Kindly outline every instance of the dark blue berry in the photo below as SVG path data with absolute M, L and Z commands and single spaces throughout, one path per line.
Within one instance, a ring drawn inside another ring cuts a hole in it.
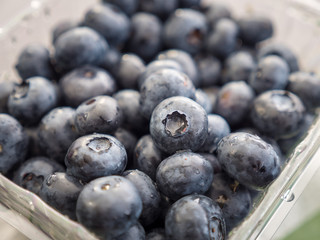
M 280 173 L 280 161 L 278 156 L 272 146 L 257 136 L 242 132 L 235 132 L 226 136 L 219 142 L 217 151 L 218 155 L 218 159 L 224 171 L 228 172 L 228 175 L 247 187 L 257 189 L 264 188 L 274 180 Z
M 72 219 L 76 221 L 76 205 L 78 197 L 84 185 L 77 179 L 71 176 L 70 176 L 63 172 L 55 172 L 55 173 L 47 175 L 42 184 L 39 194 L 42 200 L 43 200 L 51 206 Z
M 128 180 L 120 176 L 108 176 L 96 179 L 84 186 L 84 188 L 80 194 L 77 202 L 76 213 L 78 221 L 86 227 L 104 239 L 113 239 L 127 232 L 130 228 L 136 224 L 142 210 L 142 202 L 138 191 L 134 185 Z
M 198 150 L 202 145 L 207 137 L 208 125 L 208 121 L 207 114 L 203 108 L 196 102 L 188 98 L 179 96 L 181 97 L 174 97 L 168 98 L 161 102 L 153 111 L 150 122 L 150 133 L 154 141 L 159 149 L 169 154 L 172 154 L 179 150 L 191 149 L 193 151 Z
M 81 137 L 74 141 L 69 148 L 65 158 L 65 164 L 67 167 L 67 173 L 85 182 L 88 182 L 96 178 L 106 176 L 120 174 L 124 171 L 127 163 L 127 156 L 126 151 L 122 143 L 117 140 L 116 138 L 109 135 L 103 134 L 93 134 Z
M 151 0 L 153 1 L 147 0 L 140 0 L 140 9 L 142 12 L 146 12 L 154 14 L 163 19 L 166 19 L 171 13 L 175 11 L 175 10 L 178 6 L 178 0 Z
M 46 157 L 39 157 L 34 157 L 29 159 L 22 164 L 20 166 L 14 173 L 13 181 L 20 186 L 38 195 L 39 195 L 40 190 L 43 182 L 47 176 L 55 172 L 64 172 L 64 167 L 58 163 Z
M 106 3 L 110 3 L 116 5 L 118 7 L 129 16 L 130 16 L 136 12 L 138 8 L 139 4 L 139 0 L 101 0 Z
M 221 63 L 218 59 L 211 55 L 205 55 L 207 56 L 200 55 L 195 58 L 198 68 L 199 72 L 199 76 L 202 88 L 203 87 L 209 87 L 218 84 L 218 83 L 220 79 L 221 67 L 222 69 Z
M 166 215 L 165 226 L 166 237 L 171 240 L 192 240 L 197 239 L 208 240 L 212 239 L 221 240 L 226 239 L 225 221 L 223 217 L 223 214 L 219 206 L 211 199 L 205 196 L 196 194 L 184 197 L 175 202 L 171 207 Z
M 156 182 L 158 186 L 160 191 L 165 195 L 171 199 L 176 200 L 182 197 L 187 195 L 196 193 L 200 194 L 204 194 L 209 188 L 212 182 L 213 178 L 213 171 L 211 163 L 204 158 L 200 155 L 189 151 L 181 151 L 183 152 L 178 152 L 163 160 L 160 164 L 157 169 L 156 176 Z
M 145 231 L 142 225 L 138 222 L 136 224 L 129 228 L 129 230 L 123 234 L 113 239 L 114 240 L 146 240 Z
M 86 65 L 87 66 L 80 67 L 73 70 L 61 78 L 59 83 L 62 96 L 65 102 L 69 106 L 76 107 L 85 101 L 93 97 L 100 95 L 112 95 L 117 90 L 117 86 L 115 81 L 109 73 L 103 69 L 94 66 Z
M 58 22 L 53 28 L 52 33 L 52 43 L 54 44 L 60 35 L 61 35 L 66 32 L 79 26 L 79 23 L 76 22 L 68 19 L 67 20 L 63 20 Z

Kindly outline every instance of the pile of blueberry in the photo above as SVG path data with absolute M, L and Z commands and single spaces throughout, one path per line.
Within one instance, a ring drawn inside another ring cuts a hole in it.
M 290 48 L 280 43 L 268 41 L 274 31 L 271 20 L 267 17 L 252 15 L 235 18 L 227 7 L 214 1 L 186 0 L 106 0 L 88 9 L 81 22 L 63 21 L 57 24 L 52 33 L 52 47 L 48 48 L 37 43 L 26 46 L 17 59 L 16 69 L 21 78 L 19 83 L 7 81 L 0 83 L 0 172 L 21 186 L 40 196 L 43 200 L 69 218 L 77 221 L 102 239 L 113 240 L 137 240 L 226 239 L 230 231 L 241 222 L 251 210 L 254 197 L 278 176 L 286 162 L 286 155 L 314 120 L 314 108 L 320 105 L 320 79 L 312 73 L 300 71 L 297 58 Z

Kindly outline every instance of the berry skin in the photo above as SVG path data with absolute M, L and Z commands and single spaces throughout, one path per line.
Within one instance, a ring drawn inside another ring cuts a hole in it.
M 137 11 L 139 3 L 139 1 L 137 0 L 103 0 L 104 3 L 108 3 L 116 5 L 118 7 L 129 16 L 130 16 Z
M 39 195 L 41 188 L 43 182 L 47 176 L 52 174 L 55 172 L 64 172 L 64 167 L 58 163 L 46 157 L 39 156 L 35 157 L 29 159 L 20 165 L 20 166 L 14 173 L 13 181 L 20 186 L 38 195 Z
M 80 193 L 83 188 L 83 184 L 77 179 L 71 176 L 70 176 L 63 172 L 55 172 L 55 173 L 47 175 L 43 182 L 39 192 L 39 197 L 46 202 L 51 206 L 72 219 L 76 221 L 76 204 L 78 197 Z
M 163 36 L 165 44 L 169 48 L 174 48 L 183 50 L 191 54 L 197 53 L 201 48 L 204 40 L 207 33 L 207 25 L 205 15 L 195 10 L 189 9 L 177 9 L 167 20 L 164 26 L 164 31 Z
M 75 126 L 80 135 L 84 135 L 94 133 L 100 133 L 111 134 L 115 132 L 122 122 L 122 113 L 118 105 L 117 101 L 113 98 L 109 96 L 102 96 L 104 95 L 94 97 L 84 102 L 77 107 L 75 115 Z
M 161 192 L 172 200 L 176 200 L 182 197 L 187 195 L 196 193 L 200 194 L 204 194 L 209 188 L 212 182 L 213 178 L 213 171 L 211 163 L 204 158 L 200 155 L 189 151 L 181 151 L 163 160 L 160 164 L 157 169 L 156 176 L 156 182 Z
M 138 223 L 129 228 L 129 230 L 123 234 L 113 239 L 114 240 L 145 240 L 145 231 L 142 225 L 138 222 L 136 222 Z
M 103 134 L 94 134 L 81 137 L 74 141 L 69 148 L 65 158 L 65 164 L 67 168 L 67 173 L 83 181 L 84 182 L 88 182 L 96 178 L 112 175 L 121 174 L 124 170 L 126 166 L 127 162 L 127 156 L 126 151 L 123 145 L 115 138 L 109 135 Z
M 152 74 L 145 80 L 140 89 L 140 110 L 143 115 L 148 119 L 149 119 L 155 107 L 163 100 L 170 97 L 177 96 L 183 96 L 189 98 L 194 99 L 196 90 L 192 82 L 187 75 L 181 72 L 171 69 L 160 69 Z
M 294 94 L 288 91 L 280 90 L 271 90 L 261 94 L 254 100 L 253 105 L 250 116 L 254 126 L 261 132 L 269 136 L 273 137 L 277 139 L 286 137 L 290 137 L 294 135 L 299 132 L 303 119 L 305 108 L 303 104 L 299 98 Z
M 88 65 L 81 67 L 77 68 L 71 71 L 60 79 L 59 84 L 62 95 L 64 100 L 67 105 L 73 107 L 77 107 L 83 102 L 93 97 L 100 95 L 112 95 L 117 90 L 117 86 L 115 81 L 109 73 L 103 69 L 93 66 Z
M 141 213 L 142 209 L 142 202 L 138 191 L 134 185 L 128 180 L 120 176 L 108 176 L 96 179 L 85 185 L 79 196 L 76 207 L 77 220 L 86 227 L 104 239 L 110 240 L 123 234 L 136 224 Z
M 139 220 L 143 226 L 148 226 L 155 222 L 157 219 L 161 210 L 160 205 L 161 198 L 155 183 L 151 179 L 148 175 L 138 170 L 128 170 L 123 173 L 123 177 L 129 180 L 134 184 L 138 191 L 140 195 L 142 201 L 143 209 Z
M 240 132 L 235 132 L 226 136 L 219 142 L 217 152 L 218 159 L 224 171 L 226 171 L 228 175 L 236 180 L 240 183 L 250 188 L 259 189 L 266 187 L 269 184 L 280 174 L 280 161 L 278 156 L 271 145 L 267 143 L 259 137 L 248 133 Z
M 169 210 L 166 216 L 165 223 L 165 230 L 167 238 L 171 240 L 182 240 L 180 239 L 191 240 L 197 239 L 208 240 L 212 239 L 221 240 L 226 239 L 225 221 L 223 217 L 223 214 L 219 206 L 211 199 L 205 196 L 201 195 L 194 194 L 194 195 L 185 196 L 174 203 Z
M 92 29 L 87 27 L 77 27 L 66 32 L 60 35 L 57 39 L 54 45 L 54 54 L 53 59 L 55 68 L 58 73 L 65 73 L 75 68 L 89 64 L 97 66 L 102 62 L 105 55 L 109 47 L 108 43 L 103 38 L 102 36 Z
M 129 37 L 130 29 L 130 21 L 128 17 L 116 6 L 111 4 L 106 3 L 104 4 L 98 4 L 94 6 L 86 12 L 84 19 L 84 25 L 93 29 L 102 35 L 107 41 L 110 45 L 115 47 L 122 46 Z
M 23 125 L 32 126 L 36 125 L 40 121 L 43 116 L 57 105 L 58 98 L 56 89 L 52 82 L 42 77 L 32 77 L 20 84 L 15 86 L 9 97 L 8 101 L 8 105 L 9 113 L 20 121 Z
M 150 122 L 150 133 L 154 142 L 159 149 L 169 154 L 172 154 L 179 150 L 191 149 L 193 151 L 197 151 L 202 145 L 207 137 L 208 125 L 208 119 L 206 111 L 197 103 L 189 98 L 179 96 L 165 99 L 155 108 L 152 114 Z

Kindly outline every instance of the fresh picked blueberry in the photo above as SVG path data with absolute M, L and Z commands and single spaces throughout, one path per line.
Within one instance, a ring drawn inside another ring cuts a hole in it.
M 64 167 L 58 163 L 46 157 L 39 156 L 35 157 L 29 159 L 21 164 L 20 166 L 14 173 L 13 181 L 20 186 L 38 195 L 39 195 L 40 190 L 43 182 L 47 176 L 52 174 L 55 172 L 64 172 Z
M 165 99 L 176 96 L 183 96 L 188 98 L 195 99 L 195 94 L 196 90 L 192 82 L 187 75 L 181 72 L 177 71 L 173 69 L 167 69 L 163 68 L 153 73 L 145 80 L 140 89 L 140 110 L 145 118 L 150 119 L 152 113 L 154 109 L 159 103 Z
M 42 77 L 32 77 L 21 83 L 16 85 L 10 95 L 8 101 L 8 105 L 9 113 L 20 121 L 24 125 L 33 126 L 37 124 L 45 114 L 51 110 L 57 105 L 58 99 L 57 92 L 54 84 L 47 79 Z
M 87 27 L 77 27 L 66 32 L 60 35 L 57 39 L 54 45 L 54 54 L 53 58 L 55 69 L 58 73 L 65 73 L 71 70 L 88 64 L 97 66 L 102 63 L 104 57 L 109 47 L 108 43 L 105 40 L 102 36 L 92 29 Z
M 178 1 L 180 0 L 151 0 L 153 1 L 147 0 L 140 0 L 140 11 L 145 12 L 151 13 L 155 15 L 156 15 L 162 19 L 165 19 L 173 12 L 178 8 Z
M 120 176 L 108 176 L 96 179 L 85 185 L 79 196 L 76 207 L 76 213 L 78 221 L 86 227 L 104 239 L 113 239 L 127 232 L 130 228 L 136 224 L 141 213 L 142 209 L 142 202 L 138 191 L 134 185 L 128 180 Z
M 100 133 L 111 134 L 115 132 L 122 122 L 122 113 L 116 100 L 109 96 L 100 95 L 92 98 L 84 102 L 77 107 L 75 115 L 75 126 L 80 135 L 84 135 L 94 133 Z
M 133 159 L 135 168 L 145 173 L 154 181 L 156 180 L 156 170 L 158 166 L 162 160 L 162 154 L 160 150 L 158 149 L 151 136 L 152 135 L 143 135 L 138 141 L 135 147 L 134 152 Z
M 248 82 L 249 84 L 258 94 L 268 90 L 279 89 L 283 89 L 287 86 L 289 73 L 289 68 L 286 62 L 281 58 L 275 55 L 269 55 L 259 60 L 258 64 L 252 73 Z
M 48 79 L 52 79 L 55 77 L 55 73 L 53 67 L 51 63 L 49 50 L 44 46 L 40 44 L 32 43 L 34 44 L 27 45 L 21 52 L 19 56 L 17 61 L 16 68 L 19 74 L 23 80 L 33 77 L 38 76 L 43 77 Z
M 221 210 L 217 203 L 216 203 L 211 199 L 205 196 L 201 195 L 194 194 L 194 195 L 185 196 L 174 203 L 169 210 L 166 216 L 165 223 L 165 227 L 166 237 L 171 240 L 196 240 L 194 239 L 211 240 L 209 239 L 221 240 L 226 239 L 225 221 Z
M 161 50 L 162 44 L 162 36 L 163 28 L 160 19 L 156 16 L 150 13 L 138 12 L 132 16 L 131 20 L 132 26 L 131 31 L 131 35 L 127 44 L 128 50 L 138 55 L 145 60 L 150 60 Z
M 107 3 L 102 4 L 97 4 L 87 11 L 84 18 L 84 25 L 93 29 L 100 33 L 107 41 L 111 45 L 116 47 L 120 46 L 121 47 L 129 37 L 130 29 L 130 21 L 126 14 L 122 12 L 122 10 L 115 5 Z
M 68 106 L 76 107 L 85 101 L 93 97 L 100 95 L 111 95 L 116 92 L 117 88 L 116 82 L 113 78 L 108 72 L 103 69 L 93 66 L 87 65 L 75 69 L 71 71 L 60 79 L 59 84 L 63 99 Z
M 221 208 L 225 219 L 227 232 L 229 232 L 246 217 L 251 209 L 251 205 L 252 203 L 250 194 L 248 189 L 235 180 L 229 177 L 224 173 L 220 173 L 215 175 L 211 186 L 206 195 L 216 202 Z
M 70 145 L 78 138 L 78 134 L 75 128 L 74 123 L 75 110 L 69 107 L 59 107 L 52 110 L 46 115 L 42 119 L 39 125 L 37 133 L 39 139 L 38 142 L 41 151 L 45 153 L 45 155 L 54 160 L 58 162 L 64 163 L 64 158 Z
M 126 170 L 122 176 L 129 180 L 134 184 L 138 191 L 140 195 L 142 202 L 143 207 L 142 212 L 139 219 L 143 226 L 148 226 L 155 222 L 157 219 L 161 210 L 160 205 L 161 198 L 156 185 L 151 179 L 148 175 L 138 170 Z
M 280 173 L 280 162 L 279 157 L 272 146 L 257 136 L 242 132 L 234 132 L 222 138 L 218 145 L 217 153 L 218 155 L 218 159 L 223 169 L 228 175 L 247 187 L 255 189 L 263 189 L 275 179 Z
M 303 121 L 303 117 L 305 112 L 305 108 L 303 104 L 299 98 L 294 94 L 288 91 L 282 90 L 272 90 L 264 92 L 260 95 L 254 100 L 253 105 L 251 112 L 251 120 L 253 124 L 260 132 L 277 139 L 281 138 L 285 138 L 291 137 L 296 134 L 300 131 L 300 127 Z
M 127 156 L 126 151 L 122 143 L 117 140 L 116 138 L 109 135 L 103 134 L 93 134 L 81 137 L 74 141 L 69 148 L 65 158 L 65 164 L 67 168 L 67 173 L 83 181 L 84 182 L 88 182 L 96 178 L 102 177 L 111 175 L 122 174 L 126 166 L 127 162 Z
M 28 150 L 28 145 L 29 141 L 28 137 L 20 123 L 14 118 L 8 114 L 0 113 L 0 173 L 6 174 L 17 164 L 25 160 Z
M 207 24 L 206 19 L 204 14 L 195 10 L 189 9 L 177 9 L 167 20 L 164 26 L 164 31 L 163 36 L 165 45 L 169 48 L 174 48 L 183 50 L 192 54 L 199 52 L 203 45 L 207 32 Z
M 159 149 L 169 154 L 175 153 L 176 151 L 189 149 L 196 152 L 203 144 L 207 136 L 208 126 L 208 119 L 206 111 L 197 103 L 189 98 L 179 96 L 165 99 L 155 108 L 152 114 L 150 122 L 150 133 L 154 142 Z
M 55 173 L 47 175 L 43 182 L 39 192 L 39 195 L 41 198 L 43 200 L 51 206 L 72 219 L 76 221 L 76 205 L 78 197 L 80 193 L 83 188 L 83 184 L 77 179 L 63 172 L 55 172 Z
M 161 192 L 172 200 L 176 200 L 182 197 L 187 195 L 196 193 L 200 194 L 204 194 L 209 188 L 212 182 L 213 178 L 213 169 L 211 163 L 204 158 L 200 155 L 189 151 L 180 151 L 163 160 L 160 164 L 157 169 L 156 176 L 156 182 Z

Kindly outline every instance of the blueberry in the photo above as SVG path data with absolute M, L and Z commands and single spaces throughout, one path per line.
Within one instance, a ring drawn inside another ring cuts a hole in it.
M 167 214 L 165 222 L 165 230 L 167 238 L 171 240 L 182 240 L 180 239 L 191 240 L 198 239 L 207 240 L 211 239 L 222 240 L 226 238 L 225 222 L 223 216 L 222 212 L 217 204 L 211 199 L 205 196 L 196 194 L 184 197 L 175 202 L 172 206 Z
M 136 222 L 138 223 L 129 228 L 129 230 L 123 234 L 113 239 L 114 240 L 145 240 L 145 231 L 142 225 L 138 222 Z
M 69 107 L 60 107 L 52 110 L 46 115 L 42 119 L 39 125 L 37 133 L 39 138 L 38 142 L 42 151 L 45 155 L 58 162 L 64 163 L 64 158 L 66 154 L 69 147 L 78 136 L 75 128 L 74 123 L 75 110 Z
M 115 81 L 109 73 L 103 69 L 94 66 L 86 65 L 87 66 L 80 67 L 73 70 L 61 78 L 59 85 L 63 98 L 65 102 L 68 106 L 76 107 L 85 101 L 93 97 L 100 95 L 112 95 L 117 90 L 117 86 Z
M 86 12 L 84 19 L 84 25 L 93 29 L 100 33 L 107 41 L 111 45 L 116 47 L 118 46 L 122 46 L 129 37 L 130 29 L 130 21 L 128 17 L 116 6 L 112 4 L 98 4 L 94 6 Z
M 280 163 L 279 158 L 272 146 L 257 136 L 242 132 L 235 132 L 226 136 L 219 142 L 217 151 L 218 155 L 218 159 L 224 171 L 226 171 L 228 175 L 247 187 L 257 189 L 265 188 L 269 184 L 280 174 Z
M 17 61 L 16 68 L 19 74 L 23 80 L 33 77 L 38 76 L 50 79 L 53 79 L 55 74 L 52 65 L 50 61 L 50 54 L 48 49 L 44 46 L 40 44 L 33 43 L 33 44 L 28 45 L 21 51 Z
M 6 113 L 8 112 L 7 105 L 8 99 L 10 95 L 10 94 L 14 88 L 15 84 L 15 82 L 8 79 L 6 79 L 2 81 L 0 79 L 0 113 Z
M 273 33 L 273 26 L 272 21 L 268 17 L 255 15 L 248 15 L 244 17 L 243 17 L 238 20 L 239 30 L 239 35 L 245 44 L 249 45 L 253 45 L 253 46 L 262 41 L 272 37 Z
M 117 69 L 115 72 L 115 75 L 120 85 L 125 89 L 131 88 L 132 89 L 137 89 L 138 87 L 138 79 L 141 74 L 145 71 L 145 65 L 143 60 L 138 56 L 134 54 L 123 54 L 118 64 Z
M 250 110 L 253 101 L 255 96 L 254 92 L 250 86 L 243 81 L 236 81 L 225 84 L 218 93 L 214 110 L 215 113 L 220 115 L 226 119 L 230 126 L 234 126 L 241 123 L 244 118 L 246 117 Z
M 156 177 L 156 170 L 158 166 L 162 160 L 162 155 L 161 151 L 157 148 L 153 140 L 152 139 L 151 135 L 145 135 L 139 139 L 135 147 L 134 152 L 133 159 L 134 157 L 134 167 L 141 171 L 145 173 L 154 181 L 155 181 Z
M 125 13 L 129 16 L 130 16 L 136 12 L 138 8 L 139 2 L 139 0 L 101 0 L 106 3 L 110 3 L 116 5 L 118 7 Z
M 225 66 L 223 80 L 224 83 L 234 81 L 243 81 L 248 82 L 250 75 L 255 68 L 256 68 L 256 64 L 254 59 L 252 55 L 249 52 L 245 51 L 239 51 L 232 54 L 227 58 L 225 62 Z
M 222 19 L 221 19 L 215 24 L 214 28 L 208 35 L 206 43 L 206 48 L 208 52 L 219 58 L 224 59 L 229 55 L 236 50 L 238 42 L 238 34 L 239 30 L 237 25 L 233 20 L 225 18 Z
M 160 69 L 152 74 L 145 80 L 140 89 L 140 110 L 143 115 L 148 119 L 149 119 L 155 107 L 163 100 L 170 97 L 177 96 L 182 96 L 194 99 L 195 97 L 195 88 L 192 82 L 187 75 L 181 72 L 171 69 Z
M 175 11 L 176 8 L 178 8 L 178 0 L 152 0 L 154 1 L 146 0 L 140 0 L 140 11 L 154 14 L 163 19 L 166 19 L 171 13 Z
M 18 163 L 24 161 L 28 151 L 28 138 L 23 128 L 19 122 L 14 118 L 8 114 L 0 113 L 0 172 L 3 174 L 7 174 L 9 170 L 10 170 Z
M 220 164 L 217 158 L 214 154 L 206 153 L 204 153 L 198 152 L 198 154 L 205 158 L 205 159 L 211 163 L 213 170 L 214 174 L 222 172 L 222 169 Z
M 123 145 L 124 146 L 127 153 L 128 161 L 127 165 L 127 169 L 132 167 L 133 163 L 133 159 L 134 150 L 138 140 L 136 136 L 134 134 L 127 130 L 122 128 L 118 128 L 114 134 L 113 134 Z
M 146 236 L 146 240 L 166 240 L 165 231 L 163 228 L 154 228 L 156 229 L 152 229 Z
M 124 170 L 126 166 L 127 162 L 127 156 L 126 151 L 122 143 L 115 138 L 109 135 L 103 134 L 93 134 L 81 137 L 74 141 L 69 148 L 65 158 L 65 164 L 67 167 L 67 173 L 85 182 L 88 182 L 96 178 L 111 175 L 121 174 Z
M 101 95 L 92 98 L 84 102 L 77 107 L 75 117 L 75 126 L 78 132 L 82 135 L 94 133 L 102 133 L 111 134 L 116 131 L 122 122 L 122 113 L 117 102 L 113 97 Z
M 163 52 L 160 52 L 156 58 L 158 60 L 173 60 L 177 62 L 182 66 L 183 72 L 187 74 L 188 76 L 192 81 L 195 87 L 198 87 L 200 84 L 200 79 L 198 75 L 198 70 L 195 62 L 191 56 L 191 55 L 184 51 L 176 49 L 170 49 Z
M 172 154 L 179 150 L 190 149 L 194 151 L 198 150 L 202 145 L 207 137 L 208 125 L 208 120 L 206 112 L 199 104 L 188 98 L 178 96 L 180 97 L 173 97 L 163 100 L 153 111 L 150 122 L 150 133 L 155 143 L 159 149 L 169 154 Z
M 77 27 L 78 27 L 79 24 L 72 20 L 69 19 L 60 21 L 53 27 L 52 32 L 52 43 L 54 44 L 58 38 L 59 36 L 68 31 Z
M 139 77 L 138 81 L 139 89 L 140 89 L 145 80 L 152 74 L 157 71 L 164 68 L 169 69 L 173 69 L 182 72 L 186 73 L 178 62 L 173 60 L 169 60 L 163 59 L 165 60 L 155 60 L 151 62 L 147 65 L 145 70 Z
M 217 150 L 218 143 L 223 137 L 228 135 L 231 132 L 230 127 L 228 123 L 224 118 L 219 115 L 215 114 L 209 114 L 208 117 L 208 132 L 207 137 L 204 143 L 200 149 L 199 151 L 211 153 L 213 153 Z
M 294 135 L 299 132 L 299 128 L 303 120 L 305 109 L 304 105 L 298 97 L 294 94 L 288 91 L 280 90 L 271 90 L 261 94 L 254 100 L 253 107 L 251 111 L 251 119 L 255 127 L 261 132 L 269 136 L 273 137 L 277 139 L 287 137 Z
M 20 186 L 38 195 L 40 191 L 42 183 L 47 176 L 55 172 L 60 172 L 64 171 L 64 167 L 58 163 L 46 157 L 39 156 L 35 157 L 29 159 L 20 165 L 20 166 L 14 173 L 13 181 Z
M 207 26 L 205 17 L 202 13 L 195 10 L 189 9 L 178 9 L 169 17 L 164 26 L 164 31 L 163 36 L 165 44 L 169 48 L 175 48 L 183 50 L 192 54 L 197 53 L 201 48 L 204 40 L 207 33 Z
M 40 198 L 51 206 L 59 211 L 63 214 L 69 217 L 74 220 L 76 220 L 76 205 L 78 197 L 84 185 L 77 179 L 71 176 L 70 176 L 63 172 L 55 172 L 55 173 L 47 175 L 42 184 L 39 193 Z
M 195 193 L 204 194 L 209 188 L 212 182 L 213 178 L 213 171 L 212 166 L 209 161 L 208 161 L 200 155 L 189 151 L 181 151 L 183 152 L 178 152 L 163 160 L 160 164 L 157 169 L 156 176 L 156 182 L 158 186 L 160 191 L 171 199 L 176 200 L 184 196 Z
M 213 108 L 212 103 L 209 97 L 203 90 L 199 89 L 197 89 L 195 93 L 195 101 L 204 108 L 207 113 L 209 114 L 211 113 Z
M 148 121 L 144 118 L 140 111 L 140 94 L 138 91 L 130 89 L 126 89 L 119 91 L 113 95 L 114 100 L 115 98 L 123 115 L 123 122 L 122 126 L 127 129 L 139 135 L 146 133 L 146 126 L 148 125 Z
M 128 50 L 138 55 L 145 60 L 150 60 L 158 53 L 162 46 L 162 24 L 159 18 L 152 14 L 139 12 L 132 16 L 131 23 L 132 25 L 130 38 L 128 42 Z
M 287 89 L 298 96 L 303 102 L 305 106 L 309 109 L 315 108 L 315 107 L 319 106 L 320 102 L 320 81 L 319 77 L 314 74 L 306 72 L 296 72 L 289 75 L 289 80 L 288 84 Z
M 236 181 L 229 177 L 224 173 L 220 173 L 215 175 L 214 179 L 211 186 L 206 195 L 216 202 L 221 208 L 225 219 L 227 232 L 229 232 L 243 220 L 248 214 L 251 208 L 252 203 L 250 193 L 248 189 L 244 186 L 240 184 Z
M 128 231 L 133 226 L 136 224 L 142 210 L 142 202 L 137 189 L 130 181 L 120 176 L 108 176 L 96 179 L 85 185 L 79 196 L 76 207 L 76 213 L 78 221 L 90 230 L 96 233 L 96 234 L 104 239 L 113 239 Z
M 258 54 L 258 59 L 260 59 L 269 55 L 276 55 L 284 59 L 287 63 L 291 72 L 295 72 L 299 70 L 299 63 L 297 58 L 295 54 L 288 46 L 281 43 L 275 42 L 271 43 L 269 43 L 262 46 L 258 51 L 257 56 Z
M 218 84 L 218 83 L 220 79 L 221 67 L 222 69 L 221 63 L 218 59 L 211 55 L 203 55 L 205 56 L 200 55 L 195 58 L 198 68 L 199 72 L 199 76 L 202 88 L 203 87 L 209 87 Z
M 257 67 L 252 73 L 249 80 L 250 85 L 257 93 L 261 93 L 268 90 L 277 89 L 284 89 L 288 82 L 289 68 L 286 62 L 281 58 L 275 55 L 271 55 L 263 58 L 259 60 Z
M 140 216 L 140 221 L 144 226 L 148 226 L 157 220 L 158 216 L 160 212 L 160 204 L 161 198 L 157 188 L 155 184 L 148 175 L 138 170 L 128 170 L 123 173 L 123 177 L 129 180 L 134 184 L 138 191 L 140 195 L 142 202 L 143 207 L 142 212 Z
M 227 18 L 231 18 L 231 15 L 230 8 L 223 4 L 223 2 L 207 1 L 203 1 L 202 6 L 201 6 L 206 15 L 207 20 L 210 26 L 214 27 L 214 26 L 220 19 Z
M 86 65 L 86 64 L 97 65 L 101 64 L 106 53 L 109 47 L 108 43 L 103 38 L 102 36 L 92 29 L 87 27 L 77 27 L 66 32 L 60 35 L 57 39 L 54 45 L 54 54 L 53 58 L 56 71 L 60 73 L 65 73 L 75 68 Z
M 36 125 L 41 119 L 44 115 L 56 106 L 57 102 L 57 92 L 55 87 L 52 82 L 42 77 L 33 77 L 28 79 L 22 83 L 15 86 L 9 97 L 8 101 L 8 105 L 9 113 L 20 121 L 24 125 Z

